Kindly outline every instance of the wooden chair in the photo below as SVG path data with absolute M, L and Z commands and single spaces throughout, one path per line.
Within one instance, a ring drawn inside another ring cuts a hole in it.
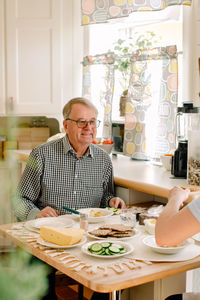
M 83 285 L 80 284 L 71 278 L 59 271 L 56 271 L 55 278 L 55 288 L 62 287 L 70 286 L 74 285 L 78 285 L 78 300 L 84 300 L 83 293 Z

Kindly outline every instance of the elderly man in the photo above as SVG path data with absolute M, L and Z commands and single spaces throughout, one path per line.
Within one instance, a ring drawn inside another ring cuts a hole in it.
M 97 118 L 98 113 L 94 105 L 86 99 L 82 98 L 74 98 L 67 103 L 64 107 L 63 112 L 64 119 L 63 124 L 66 134 L 63 138 L 48 142 L 35 148 L 31 153 L 19 185 L 19 191 L 20 199 L 15 208 L 16 216 L 21 220 L 26 220 L 43 217 L 54 217 L 60 214 L 65 214 L 64 206 L 77 209 L 89 207 L 104 207 L 108 206 L 125 208 L 125 204 L 123 200 L 114 196 L 113 171 L 111 160 L 108 154 L 98 147 L 92 144 L 96 136 L 96 132 L 99 125 Z
M 65 214 L 64 206 L 77 209 L 91 207 L 104 207 L 108 206 L 125 208 L 125 204 L 123 200 L 114 196 L 113 170 L 111 160 L 108 154 L 92 143 L 96 136 L 97 128 L 99 125 L 97 118 L 98 113 L 94 105 L 86 99 L 82 98 L 74 98 L 67 103 L 64 107 L 63 112 L 64 119 L 63 124 L 66 134 L 63 138 L 51 141 L 37 147 L 32 151 L 21 179 L 18 190 L 19 197 L 15 205 L 15 214 L 21 221 L 44 217 L 55 217 L 59 214 Z M 50 275 L 50 281 L 48 295 L 44 298 L 45 300 L 56 299 L 54 288 L 54 270 Z M 103 297 L 107 299 L 108 295 L 99 295 L 95 292 L 92 299 L 98 299 Z

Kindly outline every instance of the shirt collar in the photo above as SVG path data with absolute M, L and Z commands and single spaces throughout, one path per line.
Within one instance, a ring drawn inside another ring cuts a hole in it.
M 64 152 L 66 153 L 70 152 L 76 154 L 76 152 L 72 146 L 71 145 L 68 138 L 67 134 L 66 134 L 63 139 Z M 91 143 L 87 151 L 84 156 L 89 156 L 94 157 L 94 149 L 91 145 Z

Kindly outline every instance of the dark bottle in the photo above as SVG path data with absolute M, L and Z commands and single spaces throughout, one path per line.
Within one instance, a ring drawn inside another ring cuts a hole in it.
M 187 154 L 188 142 L 186 141 L 180 141 L 172 159 L 172 166 L 171 173 L 176 177 L 180 177 L 187 178 Z

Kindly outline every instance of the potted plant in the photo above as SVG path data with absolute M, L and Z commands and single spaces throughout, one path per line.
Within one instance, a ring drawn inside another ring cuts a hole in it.
M 145 49 L 151 48 L 157 44 L 160 39 L 160 37 L 156 36 L 156 34 L 150 31 L 147 31 L 147 32 L 140 34 L 136 32 L 134 36 L 134 38 L 126 39 L 128 40 L 118 39 L 114 44 L 115 61 L 114 65 L 115 69 L 116 70 L 120 73 L 120 77 L 119 82 L 121 86 L 122 90 L 121 98 L 120 99 L 120 116 L 124 116 L 125 114 L 125 108 L 126 98 L 128 93 L 128 89 L 130 78 L 131 68 L 131 63 L 130 58 L 133 52 L 134 52 L 138 49 L 144 50 Z
M 41 299 L 46 292 L 47 288 L 47 281 L 46 277 L 48 273 L 46 266 L 35 263 L 30 263 L 31 255 L 22 250 L 19 249 L 14 252 L 4 255 L 4 259 L 0 259 L 0 296 L 1 300 L 37 300 Z

